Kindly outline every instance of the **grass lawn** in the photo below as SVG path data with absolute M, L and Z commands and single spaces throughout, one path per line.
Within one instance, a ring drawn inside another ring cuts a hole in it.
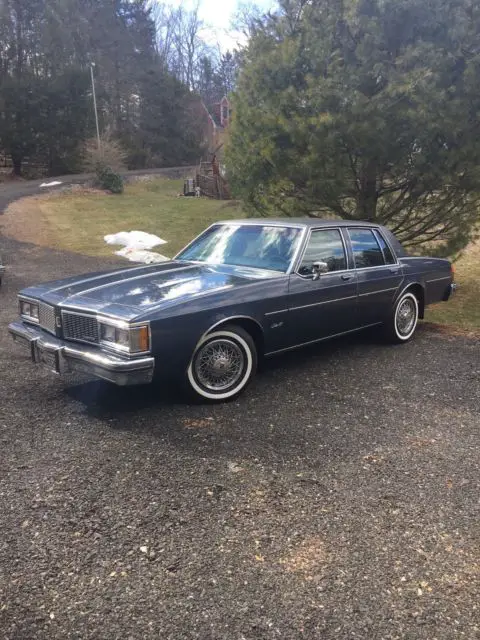
M 120 196 L 91 192 L 71 193 L 25 200 L 13 204 L 12 216 L 3 216 L 5 222 L 9 221 L 13 228 L 3 230 L 17 239 L 96 256 L 112 256 L 114 248 L 104 243 L 103 235 L 120 231 L 139 230 L 154 233 L 169 243 L 158 248 L 159 252 L 171 258 L 194 237 L 215 220 L 244 217 L 240 204 L 230 201 L 218 201 L 205 198 L 177 197 L 183 188 L 183 181 L 162 178 L 127 185 L 124 194 Z M 469 247 L 456 265 L 456 280 L 460 287 L 455 297 L 447 303 L 442 303 L 429 308 L 426 314 L 427 321 L 456 327 L 467 330 L 480 330 L 480 243 Z
M 480 330 L 480 242 L 469 247 L 455 265 L 456 272 L 455 279 L 459 287 L 455 295 L 450 301 L 429 307 L 426 313 L 426 321 L 449 325 L 468 330 Z
M 243 217 L 240 205 L 231 201 L 218 201 L 205 198 L 176 197 L 183 189 L 183 180 L 155 179 L 157 180 L 127 184 L 123 195 L 110 195 L 99 193 L 71 193 L 38 200 L 48 244 L 55 247 L 94 256 L 111 256 L 114 247 L 106 245 L 103 239 L 104 235 L 121 231 L 138 230 L 155 234 L 169 243 L 156 248 L 162 254 L 171 257 L 210 224 L 216 220 Z

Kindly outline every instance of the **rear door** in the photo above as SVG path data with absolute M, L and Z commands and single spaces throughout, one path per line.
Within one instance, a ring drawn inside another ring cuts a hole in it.
M 296 345 L 348 331 L 356 326 L 357 320 L 356 312 L 357 302 L 356 274 L 350 263 L 343 236 L 338 228 L 312 229 L 306 243 L 306 246 L 295 273 L 290 276 L 289 293 L 289 324 L 291 345 Z M 317 261 L 325 262 L 329 270 L 315 279 L 312 264 Z
M 363 227 L 349 227 L 348 232 L 357 276 L 358 290 L 358 312 L 359 326 L 364 326 L 384 321 L 392 307 L 394 299 L 404 279 L 402 266 L 398 261 L 393 251 L 378 229 Z

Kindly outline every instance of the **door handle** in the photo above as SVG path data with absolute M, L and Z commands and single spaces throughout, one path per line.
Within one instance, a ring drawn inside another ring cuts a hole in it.
M 349 280 L 353 279 L 354 275 L 352 274 L 344 274 L 341 276 L 342 280 Z
M 391 269 L 390 267 L 390 272 L 394 274 L 397 274 L 399 272 L 400 268 L 398 267 L 392 267 Z

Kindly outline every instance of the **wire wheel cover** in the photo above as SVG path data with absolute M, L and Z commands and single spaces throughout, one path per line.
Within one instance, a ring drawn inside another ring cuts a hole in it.
M 235 386 L 242 377 L 245 370 L 246 358 L 242 349 L 237 343 L 232 340 L 224 338 L 212 340 L 200 348 L 195 357 L 194 368 L 195 375 L 198 381 L 203 387 L 213 391 L 223 391 Z
M 414 300 L 410 298 L 405 298 L 400 304 L 397 310 L 396 317 L 396 324 L 398 332 L 401 336 L 408 336 L 414 327 L 416 322 L 417 314 L 416 306 Z

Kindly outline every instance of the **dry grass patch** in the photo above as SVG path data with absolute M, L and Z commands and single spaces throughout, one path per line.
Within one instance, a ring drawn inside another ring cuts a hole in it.
M 426 330 L 430 332 L 434 336 L 442 339 L 449 338 L 463 337 L 471 339 L 480 338 L 480 328 L 462 328 L 458 326 L 446 325 L 435 323 L 426 322 L 421 326 Z
M 50 227 L 47 220 L 43 217 L 40 202 L 49 196 L 37 196 L 22 199 L 11 204 L 0 218 L 0 228 L 3 235 L 24 242 L 32 243 L 42 246 L 54 246 L 54 239 L 50 232 Z
M 476 242 L 468 247 L 455 265 L 456 269 L 456 278 L 459 288 L 455 296 L 446 303 L 442 303 L 429 307 L 426 312 L 426 321 L 443 325 L 448 325 L 464 331 L 480 330 L 480 242 Z
M 183 188 L 183 181 L 160 178 L 155 180 L 139 181 L 127 184 L 123 195 L 114 195 L 92 190 L 75 191 L 42 196 L 20 200 L 9 207 L 2 221 L 2 232 L 7 236 L 23 241 L 94 256 L 111 256 L 114 248 L 105 244 L 103 238 L 107 234 L 131 230 L 139 230 L 155 234 L 166 240 L 168 244 L 161 248 L 161 253 L 171 257 L 209 225 L 218 220 L 242 217 L 240 205 L 232 201 L 221 201 L 205 198 L 177 197 Z

